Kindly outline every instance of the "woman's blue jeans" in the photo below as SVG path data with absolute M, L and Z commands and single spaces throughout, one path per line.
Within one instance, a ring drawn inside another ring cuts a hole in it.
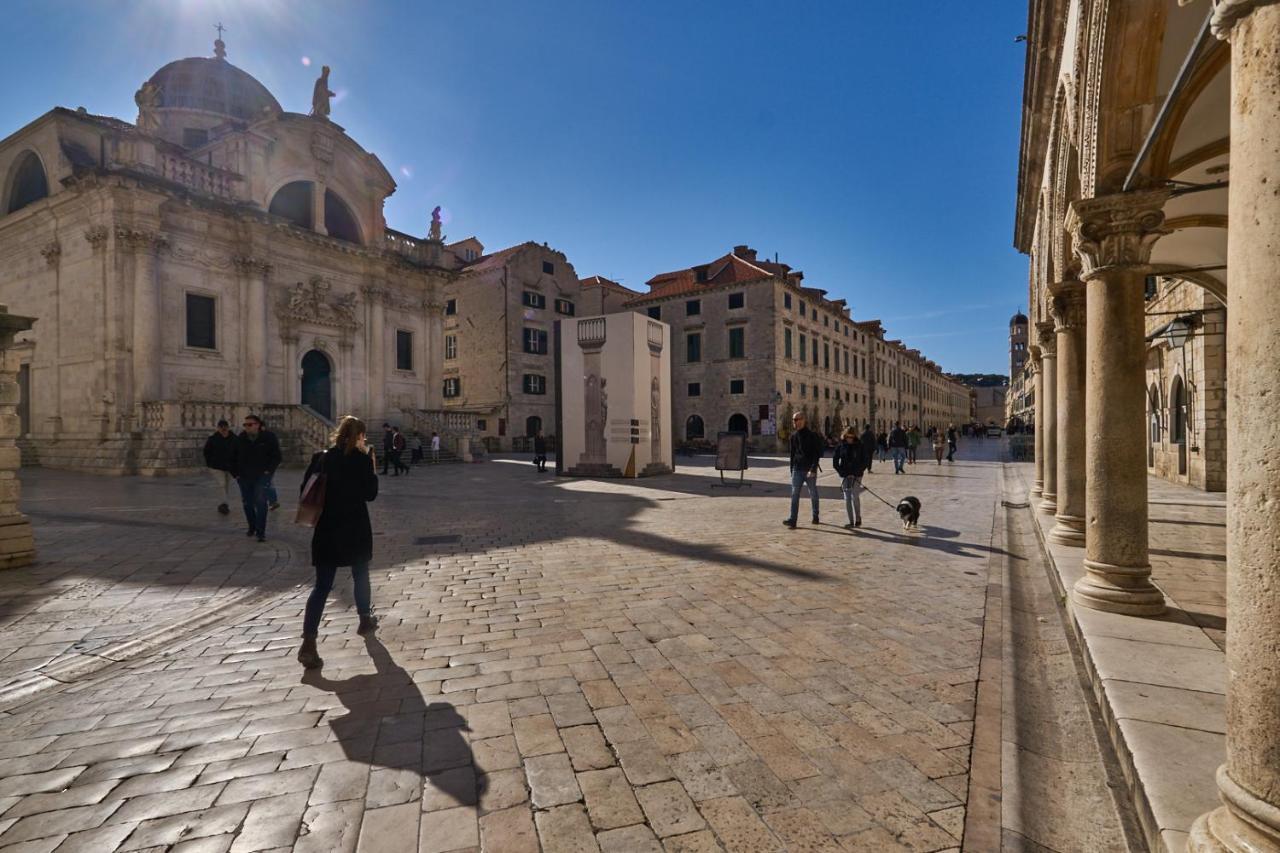
M 332 588 L 338 566 L 315 566 L 315 583 L 307 601 L 305 610 L 303 632 L 303 637 L 316 637 L 327 598 Z M 368 563 L 357 563 L 351 567 L 354 584 L 354 595 L 358 614 L 364 615 L 371 613 L 371 591 Z

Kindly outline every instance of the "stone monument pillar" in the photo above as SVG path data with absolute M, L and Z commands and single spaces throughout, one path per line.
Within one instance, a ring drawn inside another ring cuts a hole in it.
M 1086 352 L 1085 329 L 1085 285 L 1078 281 L 1064 281 L 1052 286 L 1056 338 L 1057 390 L 1056 523 L 1049 535 L 1052 540 L 1064 545 L 1081 546 L 1085 545 L 1085 362 Z
M 1148 496 L 1145 451 L 1146 424 L 1144 283 L 1153 243 L 1168 231 L 1162 227 L 1168 191 L 1156 190 L 1084 199 L 1072 203 L 1066 224 L 1083 267 L 1082 279 L 1087 283 L 1086 334 L 1086 540 L 1085 575 L 1074 585 L 1073 598 L 1078 605 L 1105 611 L 1144 616 L 1164 613 L 1163 594 L 1151 583 L 1148 555 Z
M 1190 830 L 1189 851 L 1280 851 L 1280 596 L 1280 470 L 1274 462 L 1280 457 L 1280 365 L 1280 257 L 1275 236 L 1280 232 L 1280 198 L 1276 192 L 1276 151 L 1280 143 L 1280 5 L 1274 0 L 1219 0 L 1212 23 L 1216 35 L 1231 39 L 1231 171 L 1227 349 L 1228 435 L 1227 458 L 1227 757 L 1216 778 L 1223 806 L 1199 818 Z
M 1032 498 L 1039 498 L 1043 492 L 1043 471 L 1044 467 L 1042 403 L 1043 395 L 1043 371 L 1041 363 L 1041 352 L 1039 346 L 1032 344 L 1028 348 L 1032 373 L 1032 388 L 1035 416 L 1033 439 L 1035 475 L 1030 494 Z
M 1037 399 L 1037 431 L 1043 456 L 1042 475 L 1042 499 L 1039 505 L 1040 511 L 1052 514 L 1056 512 L 1057 466 L 1057 417 L 1056 412 L 1057 396 L 1056 339 L 1052 321 L 1035 324 L 1040 347 L 1042 379 L 1038 383 L 1044 394 Z
M 18 510 L 21 486 L 17 473 L 20 466 L 20 454 L 15 442 L 21 429 L 17 409 L 20 397 L 20 388 L 17 381 L 18 365 L 12 347 L 15 335 L 32 327 L 34 319 L 10 314 L 6 306 L 0 304 L 0 569 L 17 567 L 29 564 L 35 560 L 35 547 L 30 520 Z

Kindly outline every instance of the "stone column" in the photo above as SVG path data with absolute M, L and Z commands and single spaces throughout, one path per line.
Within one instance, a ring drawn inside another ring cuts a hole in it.
M 385 346 L 385 317 L 384 290 L 374 287 L 366 287 L 363 292 L 369 306 L 369 323 L 367 341 L 369 404 L 370 410 L 367 417 L 377 420 L 386 416 L 385 390 L 386 359 Z
M 1169 193 L 1160 189 L 1074 201 L 1066 219 L 1087 285 L 1086 333 L 1086 490 L 1085 507 L 1086 541 L 1085 575 L 1076 584 L 1072 595 L 1078 606 L 1145 617 L 1165 612 L 1163 594 L 1151 583 L 1148 556 L 1148 497 L 1145 449 L 1146 439 L 1144 282 L 1153 243 L 1165 233 L 1163 208 Z
M 1056 358 L 1057 371 L 1056 488 L 1057 509 L 1055 526 L 1049 534 L 1050 539 L 1060 544 L 1083 547 L 1085 543 L 1084 517 L 1086 480 L 1085 473 L 1085 367 L 1086 351 L 1085 330 L 1086 292 L 1084 283 L 1077 281 L 1063 281 L 1052 287 L 1057 347 Z
M 134 267 L 132 324 L 132 353 L 133 403 L 135 408 L 143 402 L 162 399 L 162 345 L 163 309 L 162 290 L 157 279 L 156 268 L 156 255 L 167 247 L 167 240 L 161 235 L 148 231 L 120 228 L 116 231 L 117 243 L 132 251 Z
M 327 229 L 325 225 L 325 201 L 326 185 L 320 181 L 313 181 L 312 206 L 313 229 L 317 234 L 327 235 Z
M 62 431 L 61 357 L 62 353 L 61 340 L 62 336 L 61 311 L 60 265 L 61 247 L 60 242 L 55 239 L 40 250 L 50 272 L 49 291 L 52 295 L 53 311 L 50 324 L 52 333 L 48 339 L 52 369 L 53 401 L 52 410 L 47 419 L 49 434 L 56 439 Z
M 1276 152 L 1280 144 L 1280 6 L 1272 2 L 1219 2 L 1213 20 L 1215 33 L 1231 40 L 1231 183 L 1229 206 L 1228 262 L 1231 278 L 1228 299 L 1227 357 L 1228 435 L 1249 440 L 1228 441 L 1227 454 L 1227 760 L 1216 776 L 1223 806 L 1197 819 L 1187 848 L 1194 851 L 1280 851 L 1280 591 L 1280 411 L 1280 290 L 1280 254 L 1275 237 L 1280 231 L 1280 197 L 1276 193 Z
M 242 354 L 243 364 L 242 401 L 255 405 L 266 402 L 268 316 L 267 295 L 268 289 L 267 282 L 272 266 L 268 263 L 254 258 L 241 256 L 234 259 L 235 264 L 247 282 L 244 323 L 245 327 L 245 349 Z
M 1043 469 L 1044 465 L 1043 442 L 1043 422 L 1040 416 L 1043 393 L 1043 375 L 1040 348 L 1036 345 L 1030 345 L 1028 349 L 1032 371 L 1032 391 L 1035 409 L 1035 415 L 1033 439 L 1034 449 L 1035 479 L 1030 493 L 1032 498 L 1039 498 L 1043 492 Z
M 35 545 L 30 521 L 18 509 L 21 486 L 17 473 L 20 466 L 20 454 L 15 442 L 21 429 L 17 409 L 20 400 L 20 388 L 17 381 L 18 365 L 16 355 L 10 350 L 16 334 L 32 327 L 35 319 L 8 314 L 7 306 L 0 305 L 0 569 L 24 566 L 35 560 Z
M 295 327 L 290 324 L 283 327 L 281 335 L 284 348 L 284 380 L 285 384 L 283 402 L 292 405 L 300 404 L 300 393 L 301 370 L 298 353 L 299 335 Z
M 1056 337 L 1052 322 L 1042 322 L 1036 324 L 1041 356 L 1041 378 L 1039 384 L 1043 394 L 1037 401 L 1037 433 L 1041 435 L 1040 443 L 1043 455 L 1042 474 L 1042 497 L 1039 507 L 1040 511 L 1051 514 L 1057 511 L 1057 398 Z
M 427 320 L 427 346 L 425 364 L 425 381 L 426 385 L 425 408 L 429 410 L 443 409 L 444 305 L 437 299 L 431 299 L 426 302 Z

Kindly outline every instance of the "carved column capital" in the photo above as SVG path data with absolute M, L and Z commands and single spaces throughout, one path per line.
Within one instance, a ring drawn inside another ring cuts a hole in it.
M 1067 280 L 1050 285 L 1051 300 L 1050 304 L 1055 322 L 1055 331 L 1060 332 L 1084 327 L 1086 320 L 1086 289 L 1083 281 Z
M 1171 193 L 1163 189 L 1077 200 L 1071 204 L 1065 225 L 1072 237 L 1074 250 L 1081 262 L 1083 279 L 1087 281 L 1105 274 L 1109 269 L 1117 267 L 1143 267 L 1148 264 L 1154 243 L 1171 230 L 1164 227 L 1163 207 Z
M 1229 40 L 1232 31 L 1236 23 L 1249 15 L 1258 8 L 1280 2 L 1280 0 L 1214 0 L 1214 6 L 1210 26 L 1213 33 L 1219 40 Z
M 1037 322 L 1036 328 L 1038 343 L 1041 353 L 1041 357 L 1053 358 L 1056 354 L 1056 339 L 1055 324 L 1052 322 Z
M 131 251 L 150 253 L 158 253 L 168 249 L 169 245 L 167 238 L 163 235 L 150 231 L 119 226 L 115 229 L 116 243 Z
M 241 255 L 232 256 L 232 263 L 240 274 L 247 276 L 258 275 L 265 279 L 269 277 L 273 267 L 269 262 L 251 256 Z
M 84 235 L 85 239 L 90 244 L 92 251 L 96 251 L 105 247 L 109 234 L 108 229 L 104 226 L 93 226 L 85 230 Z
M 45 259 L 48 266 L 53 267 L 57 265 L 61 254 L 61 247 L 58 241 L 54 240 L 44 246 L 41 250 L 41 254 Z

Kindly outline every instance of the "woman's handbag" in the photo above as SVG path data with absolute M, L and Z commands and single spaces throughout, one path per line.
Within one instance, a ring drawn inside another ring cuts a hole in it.
M 304 486 L 300 499 L 294 523 L 306 527 L 315 527 L 324 508 L 327 479 L 321 464 L 317 469 L 308 479 Z

